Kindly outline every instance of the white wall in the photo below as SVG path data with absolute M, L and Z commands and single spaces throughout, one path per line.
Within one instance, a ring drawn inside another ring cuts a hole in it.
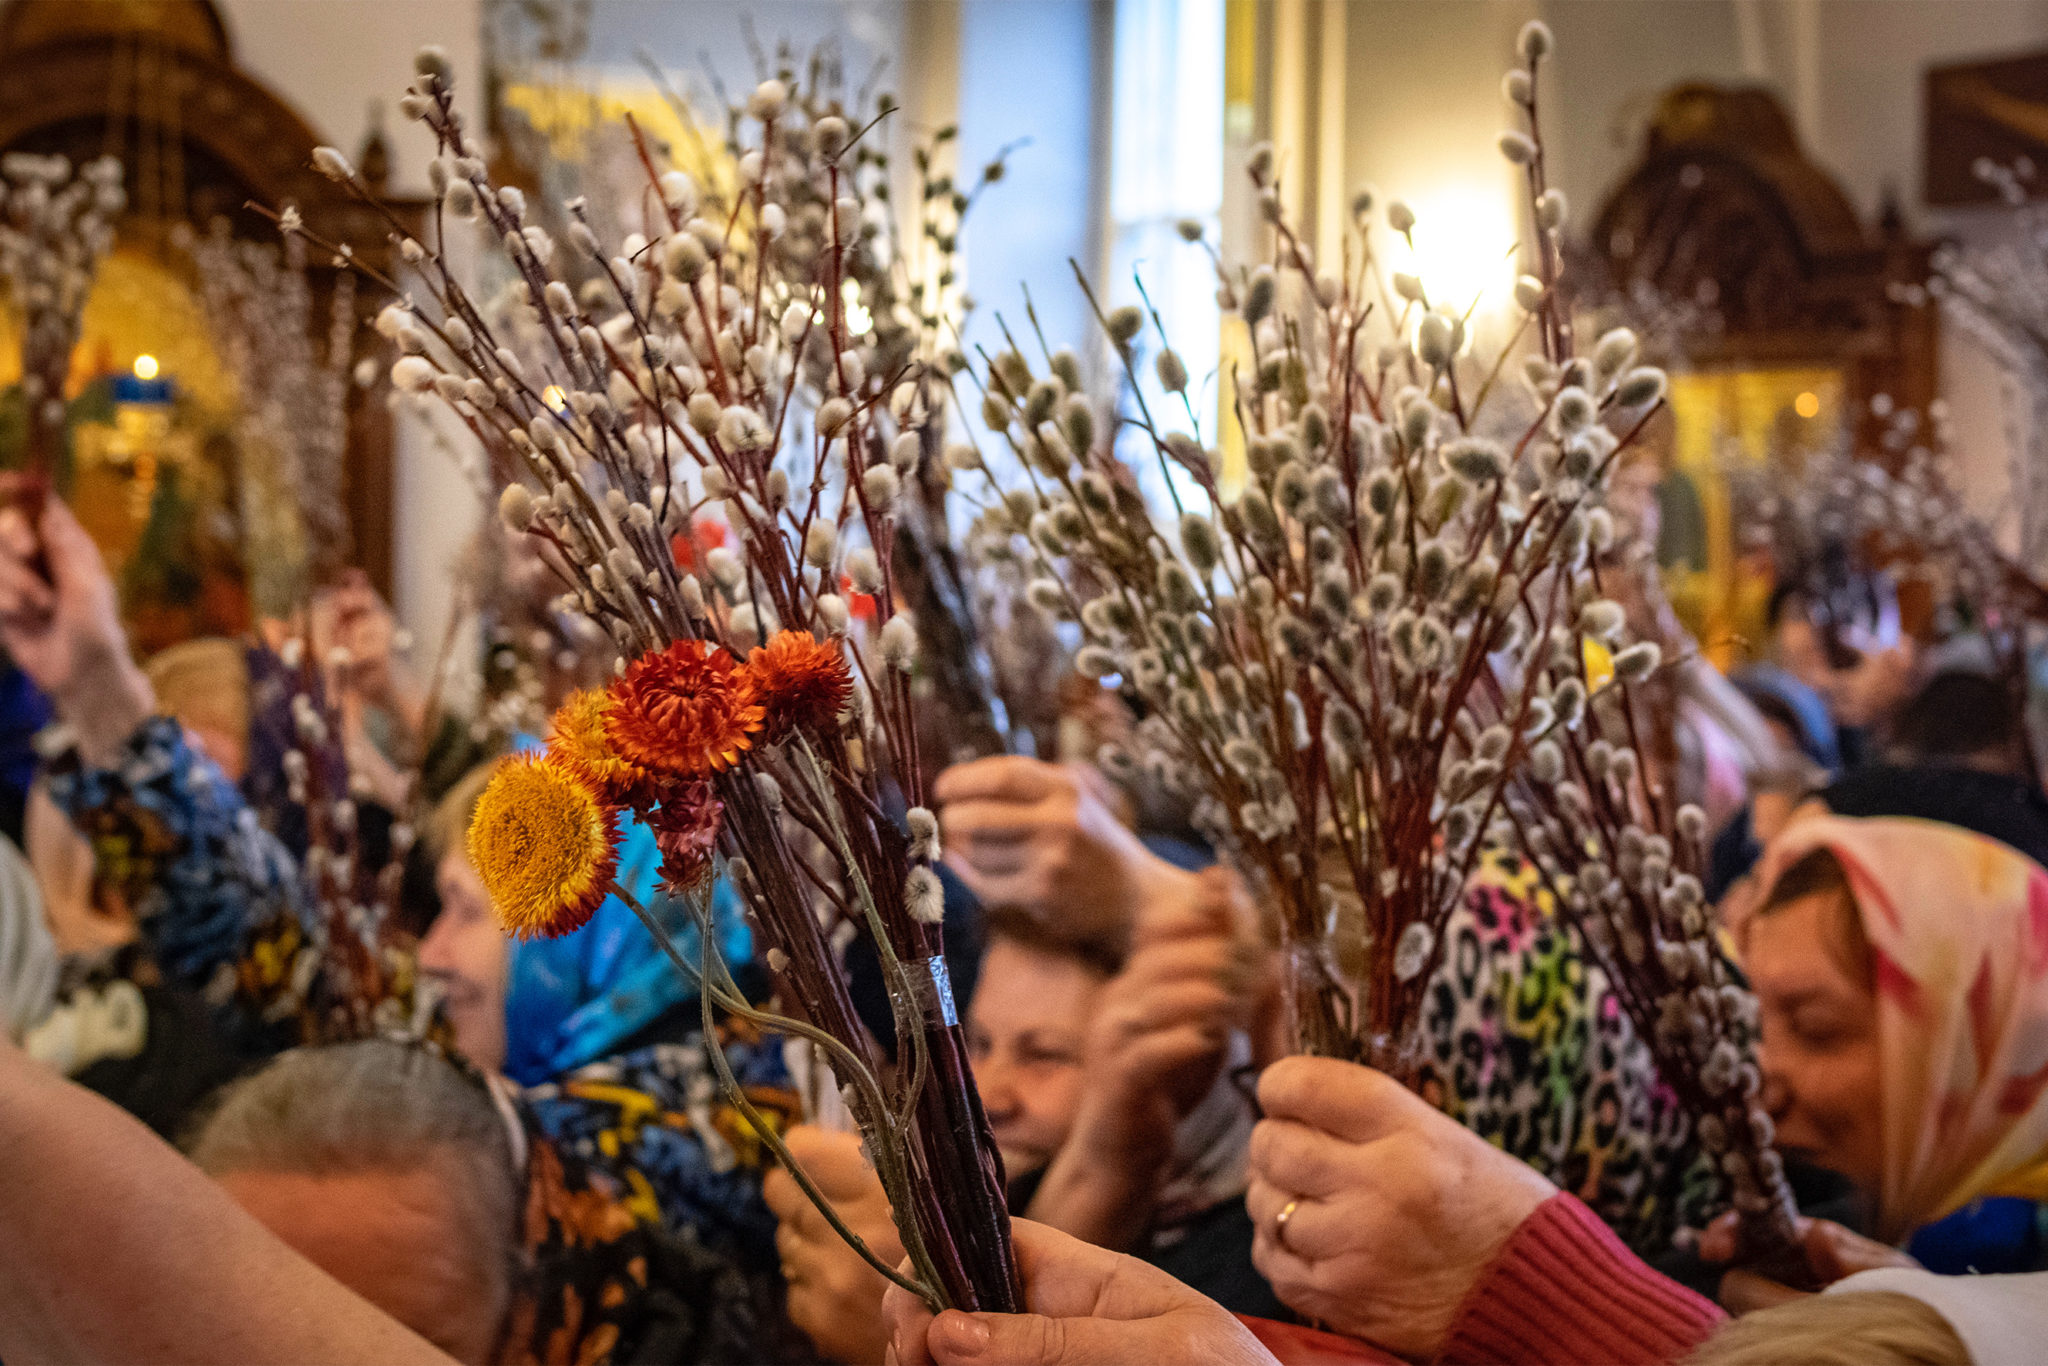
M 1813 140 L 1816 157 L 1835 175 L 1864 215 L 1874 214 L 1885 186 L 1895 188 L 1909 216 L 1925 230 L 1941 231 L 1944 219 L 1924 212 L 1920 196 L 1924 150 L 1924 72 L 1930 66 L 2020 54 L 2048 47 L 2048 4 L 2038 0 L 1826 0 L 1820 7 L 1820 40 L 1825 57 L 1820 126 Z
M 1026 336 L 1021 287 L 1028 286 L 1046 335 L 1054 347 L 1072 343 L 1081 352 L 1094 327 L 1068 265 L 1070 257 L 1099 278 L 1102 241 L 1094 220 L 1098 187 L 1093 168 L 1098 150 L 1093 118 L 1096 51 L 1091 0 L 969 0 L 961 6 L 960 164 L 972 177 L 1007 144 L 1029 139 L 1009 156 L 1006 179 L 986 192 L 963 232 L 965 279 L 978 307 L 967 328 L 968 337 L 994 353 L 1001 345 L 993 317 L 998 312 L 1017 334 Z
M 1558 46 L 1549 81 L 1543 86 L 1546 148 L 1555 183 L 1566 192 L 1580 228 L 1590 224 L 1608 190 L 1635 164 L 1647 122 L 1661 93 L 1685 80 L 1737 83 L 1744 79 L 1734 6 L 1727 0 L 1655 0 L 1651 3 L 1587 3 L 1583 0 L 1545 0 L 1541 13 L 1554 30 Z M 1497 42 L 1491 55 L 1497 70 L 1505 68 L 1511 49 Z
M 459 105 L 473 122 L 477 116 L 482 60 L 479 0 L 214 0 L 227 26 L 237 64 L 301 113 L 315 129 L 351 155 L 365 134 L 370 101 L 381 100 L 394 161 L 394 187 L 405 192 L 423 192 L 432 139 L 396 115 L 395 102 L 413 76 L 413 55 L 423 45 L 436 42 L 446 50 L 455 68 Z

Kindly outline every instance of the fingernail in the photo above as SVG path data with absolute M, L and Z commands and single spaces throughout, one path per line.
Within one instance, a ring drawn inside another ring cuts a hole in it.
M 947 1311 L 937 1320 L 947 1341 L 949 1356 L 971 1358 L 981 1356 L 991 1345 L 992 1333 L 988 1324 L 979 1318 L 957 1311 Z

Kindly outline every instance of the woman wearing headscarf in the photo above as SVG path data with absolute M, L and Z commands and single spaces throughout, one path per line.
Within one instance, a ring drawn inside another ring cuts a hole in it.
M 774 1279 L 774 1220 L 761 1201 L 760 1180 L 770 1157 L 747 1123 L 719 1092 L 710 1050 L 715 1042 L 757 1108 L 789 1123 L 800 1109 L 781 1040 L 734 1021 L 719 1027 L 714 1041 L 704 1038 L 700 1001 L 631 911 L 610 897 L 581 931 L 552 940 L 513 940 L 501 929 L 463 837 L 490 769 L 462 781 L 436 808 L 424 836 L 435 866 L 443 910 L 419 948 L 420 969 L 442 986 L 456 1046 L 473 1062 L 523 1085 L 539 1125 L 567 1151 L 599 1168 L 616 1168 L 644 1214 L 672 1225 L 689 1224 L 717 1252 L 738 1257 L 752 1274 Z M 687 959 L 698 953 L 698 931 L 679 905 L 655 894 L 656 850 L 635 854 L 631 838 L 622 841 L 619 883 L 641 891 Z M 744 923 L 730 911 L 717 917 L 721 952 L 741 961 L 748 945 Z
M 1998 841 L 1955 827 L 1917 819 L 1816 816 L 1796 821 L 1775 842 L 1760 873 L 1764 892 L 1735 928 L 1743 962 L 1761 1006 L 1760 1066 L 1781 1149 L 1848 1178 L 1860 1193 L 1876 1235 L 1907 1250 L 1932 1271 L 2004 1272 L 2048 1269 L 2043 1203 L 2048 1201 L 2048 871 Z
M 606 1057 L 696 1026 L 695 993 L 627 904 L 608 896 L 581 931 L 564 937 L 515 940 L 503 935 L 464 849 L 467 824 L 495 765 L 486 763 L 466 774 L 436 806 L 423 834 L 443 907 L 420 944 L 421 969 L 441 982 L 447 994 L 449 1014 L 471 1055 L 529 1086 L 551 1081 Z M 615 881 L 655 913 L 690 962 L 698 956 L 695 920 L 660 888 L 661 854 L 648 827 L 625 817 L 618 826 Z M 729 889 L 721 881 L 714 892 L 713 915 L 719 953 L 745 986 L 752 954 L 751 934 Z

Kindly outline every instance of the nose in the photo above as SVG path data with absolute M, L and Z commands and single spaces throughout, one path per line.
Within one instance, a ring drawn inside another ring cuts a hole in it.
M 449 947 L 452 936 L 447 931 L 448 916 L 444 914 L 436 919 L 426 935 L 419 943 L 416 952 L 416 962 L 420 971 L 433 976 L 444 976 L 452 972 L 454 966 L 449 956 Z
M 1759 1045 L 1755 1056 L 1761 1076 L 1759 1100 L 1774 1123 L 1782 1120 L 1789 1111 L 1793 1101 L 1793 1092 L 1782 1073 L 1774 1067 L 1768 1049 Z
M 985 1057 L 973 1066 L 973 1077 L 985 1111 L 993 1124 L 1001 1124 L 1015 1118 L 1020 1110 L 1018 1092 L 1012 1081 L 1010 1069 L 989 1057 Z

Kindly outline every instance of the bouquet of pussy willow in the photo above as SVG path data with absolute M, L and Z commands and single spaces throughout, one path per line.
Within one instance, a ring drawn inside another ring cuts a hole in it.
M 1501 806 L 1515 843 L 1572 924 L 1638 1034 L 1651 1047 L 1661 1080 L 1681 1099 L 1700 1148 L 1714 1164 L 1738 1217 L 1742 1261 L 1801 1283 L 1809 1276 L 1795 1250 L 1794 1203 L 1760 1095 L 1761 1076 L 1752 1056 L 1757 1026 L 1756 1003 L 1718 947 L 1713 913 L 1700 881 L 1708 846 L 1707 818 L 1698 806 L 1678 803 L 1646 722 L 1656 714 L 1637 690 L 1648 672 L 1628 656 L 1657 647 L 1642 642 L 1610 651 L 1622 631 L 1622 608 L 1600 594 L 1600 567 L 1574 589 L 1574 630 L 1557 639 L 1536 665 L 1559 705 L 1535 732 L 1526 760 L 1509 782 Z
M 1996 191 L 2009 213 L 2009 229 L 1984 244 L 1943 243 L 1935 250 L 1925 285 L 1902 281 L 1889 286 L 1891 299 L 1914 307 L 1937 306 L 1997 360 L 2010 405 L 2029 407 L 2028 439 L 2015 453 L 2009 498 L 2017 505 L 2015 554 L 1969 509 L 1946 479 L 1950 415 L 1945 400 L 1933 399 L 1923 413 L 1882 393 L 1871 398 L 1871 415 L 1879 421 L 1875 451 L 1835 452 L 1790 492 L 1785 505 L 1816 500 L 1880 542 L 1872 549 L 1933 578 L 1936 587 L 1986 621 L 2048 620 L 2048 593 L 2038 577 L 2048 545 L 2041 453 L 2048 438 L 2048 330 L 2048 211 L 2039 199 L 2039 170 L 2025 157 L 2010 165 L 1980 158 L 1972 173 Z
M 943 422 L 920 421 L 896 431 L 917 433 L 918 447 L 891 447 L 902 480 L 893 520 L 892 587 L 900 606 L 915 616 L 920 637 L 918 744 L 927 779 L 948 763 L 1028 745 L 1020 730 L 1049 731 L 1042 686 L 1046 673 L 1063 673 L 1064 653 L 1040 648 L 1029 656 L 1034 667 L 1020 668 L 1012 647 L 1020 643 L 1001 621 L 1005 581 L 992 568 L 962 559 L 952 533 Z M 944 377 L 931 363 L 952 353 L 968 306 L 961 288 L 959 254 L 964 224 L 986 193 L 1004 178 L 1011 146 L 1001 149 L 969 180 L 955 173 L 950 154 L 958 128 L 946 124 L 910 150 L 915 196 L 899 205 L 891 197 L 894 164 L 888 142 L 874 135 L 854 139 L 843 158 L 853 198 L 862 205 L 860 232 L 872 240 L 847 256 L 841 288 L 851 302 L 871 374 L 903 374 L 912 384 L 937 386 Z M 727 102 L 720 127 L 711 127 L 644 50 L 639 57 L 683 129 L 670 156 L 698 188 L 699 215 L 715 219 L 731 213 L 753 188 L 744 171 L 755 125 L 744 102 Z M 827 44 L 801 57 L 785 41 L 775 53 L 795 116 L 806 124 L 842 114 L 846 82 L 839 53 Z M 824 204 L 787 200 L 788 220 L 812 229 Z M 875 96 L 876 118 L 893 115 L 893 97 Z M 934 390 L 918 407 L 945 401 L 947 394 Z
M 1971 625 L 1996 632 L 2048 620 L 2048 591 L 2021 561 L 2002 548 L 1997 533 L 1970 509 L 1947 478 L 1948 416 L 1945 403 L 1937 399 L 1925 415 L 1879 394 L 1871 403 L 1877 428 L 1874 449 L 1859 451 L 1845 445 L 1818 454 L 1759 493 L 1750 521 L 1764 536 L 1782 575 L 1795 576 L 1824 564 L 1831 554 L 1924 582 L 1937 601 L 1968 615 Z
M 121 162 L 106 156 L 76 168 L 64 156 L 13 152 L 0 157 L 0 271 L 21 324 L 22 465 L 45 478 L 53 473 L 61 447 L 65 413 L 64 391 L 86 301 L 99 264 L 113 243 L 114 223 L 126 205 Z
M 391 226 L 417 281 L 384 325 L 405 353 L 391 369 L 398 390 L 441 400 L 476 434 L 499 472 L 504 521 L 535 541 L 564 588 L 561 604 L 598 623 L 617 649 L 617 676 L 607 689 L 574 695 L 556 716 L 546 755 L 507 762 L 479 802 L 469 846 L 503 919 L 516 934 L 560 934 L 578 927 L 610 892 L 632 901 L 613 882 L 615 817 L 628 808 L 651 827 L 664 854 L 663 880 L 706 916 L 706 959 L 690 964 L 643 911 L 684 972 L 701 973 L 707 1026 L 714 1005 L 758 1019 L 709 949 L 707 881 L 720 864 L 766 940 L 768 963 L 807 1018 L 775 1022 L 813 1041 L 831 1061 L 887 1189 L 914 1274 L 876 1267 L 935 1304 L 1013 1311 L 1018 1295 L 998 1160 L 971 1076 L 941 953 L 937 823 L 923 803 L 911 693 L 920 639 L 894 594 L 892 522 L 906 473 L 929 447 L 945 387 L 916 348 L 887 348 L 873 318 L 913 296 L 857 297 L 887 242 L 870 224 L 871 177 L 855 174 L 859 131 L 767 80 L 747 100 L 757 139 L 738 159 L 738 194 L 711 205 L 685 173 L 653 170 L 636 206 L 645 226 L 607 246 L 574 201 L 560 240 L 533 220 L 519 190 L 495 186 L 451 101 L 446 59 L 428 49 L 401 107 L 437 137 L 432 242 Z M 439 229 L 451 220 L 475 220 L 517 282 L 532 343 L 522 352 L 461 285 L 442 254 Z M 871 940 L 888 981 L 899 1043 L 897 1066 L 885 1070 L 855 1012 L 833 940 L 847 927 Z M 727 544 L 681 565 L 677 553 L 707 517 L 721 522 Z M 318 164 L 338 181 L 363 189 L 340 154 L 322 148 Z M 762 1138 L 783 1157 L 772 1125 L 754 1116 Z M 735 1104 L 752 1108 L 715 1055 Z
M 1531 128 L 1502 138 L 1503 152 L 1525 170 L 1538 239 L 1514 292 L 1519 325 L 1497 353 L 1467 355 L 1474 298 L 1435 298 L 1416 276 L 1388 272 L 1371 196 L 1359 197 L 1343 263 L 1316 263 L 1281 207 L 1271 148 L 1256 149 L 1247 168 L 1271 226 L 1269 259 L 1248 267 L 1217 261 L 1220 297 L 1248 326 L 1251 354 L 1217 439 L 1206 443 L 1184 365 L 1147 309 L 1096 310 L 1112 350 L 1130 375 L 1135 411 L 1104 424 L 1065 352 L 1040 373 L 1015 345 L 980 370 L 983 420 L 1015 451 L 1022 486 L 997 489 L 974 527 L 983 554 L 1018 556 L 1038 569 L 1031 596 L 1044 610 L 1080 621 L 1083 671 L 1119 681 L 1144 707 L 1137 754 L 1104 754 L 1110 768 L 1139 765 L 1196 800 L 1197 820 L 1278 912 L 1297 1043 L 1307 1050 L 1409 1071 L 1424 991 L 1507 778 L 1525 762 L 1534 737 L 1584 710 L 1584 684 L 1553 679 L 1543 662 L 1580 639 L 1578 591 L 1610 522 L 1599 502 L 1621 447 L 1664 394 L 1663 373 L 1635 364 L 1633 339 L 1616 332 L 1579 360 L 1558 292 L 1563 196 L 1545 184 L 1533 82 L 1549 37 L 1538 25 L 1523 38 L 1527 61 L 1507 81 Z M 1174 494 L 1177 520 L 1156 520 L 1118 446 L 1157 460 Z M 1186 430 L 1151 409 L 1134 382 L 1147 327 L 1159 337 L 1152 368 Z M 1520 370 L 1521 415 L 1503 414 L 1509 353 L 1533 332 L 1541 348 Z M 1410 242 L 1428 227 L 1399 201 L 1385 206 L 1386 229 Z M 1641 677 L 1656 665 L 1654 646 L 1623 648 L 1615 667 Z
M 2048 586 L 2001 544 L 1997 533 L 1970 509 L 1947 478 L 1947 406 L 1937 399 L 1925 415 L 1879 394 L 1872 404 L 1877 430 L 1875 448 L 1859 452 L 1845 444 L 1811 458 L 1761 491 L 1750 518 L 1778 567 L 1780 583 L 1804 593 L 1832 658 L 1843 650 L 1838 622 L 1854 621 L 1870 605 L 1858 571 L 1881 571 L 1923 589 L 1941 614 L 1940 629 L 1976 633 L 1989 648 L 2018 714 L 2027 710 L 2032 651 L 2048 616 Z M 2025 749 L 2027 762 L 2038 769 L 2039 759 L 2031 740 Z
M 1410 1072 L 1426 988 L 1482 843 L 1518 845 L 1561 885 L 1592 868 L 1596 847 L 1664 917 L 1619 935 L 1579 889 L 1566 899 L 1654 1050 L 1746 1161 L 1723 1163 L 1745 1209 L 1759 1189 L 1781 1210 L 1784 1186 L 1754 1094 L 1740 993 L 1727 985 L 1698 890 L 1645 828 L 1617 834 L 1627 853 L 1602 847 L 1563 777 L 1590 749 L 1610 784 L 1640 771 L 1638 734 L 1595 740 L 1603 714 L 1661 667 L 1658 644 L 1626 639 L 1625 611 L 1601 591 L 1600 560 L 1615 535 L 1603 498 L 1608 476 L 1665 391 L 1663 372 L 1638 364 L 1634 335 L 1617 328 L 1577 356 L 1559 281 L 1564 197 L 1546 184 L 1535 85 L 1550 33 L 1532 23 L 1504 90 L 1527 124 L 1501 137 L 1502 152 L 1524 170 L 1536 240 L 1514 292 L 1520 327 L 1499 353 L 1467 356 L 1472 299 L 1437 299 L 1412 275 L 1385 277 L 1364 196 L 1344 266 L 1321 272 L 1280 208 L 1270 149 L 1256 149 L 1247 167 L 1271 225 L 1270 258 L 1248 269 L 1218 263 L 1221 298 L 1241 315 L 1252 339 L 1249 373 L 1234 375 L 1222 447 L 1242 446 L 1244 467 L 1206 447 L 1183 365 L 1151 312 L 1132 306 L 1096 315 L 1129 379 L 1134 411 L 1102 423 L 1066 352 L 1048 356 L 1044 374 L 1014 345 L 979 369 L 985 424 L 1013 449 L 1023 486 L 993 487 L 974 530 L 982 552 L 1034 565 L 1033 600 L 1080 625 L 1082 670 L 1120 683 L 1145 709 L 1136 753 L 1104 753 L 1109 769 L 1139 765 L 1193 798 L 1204 831 L 1278 912 L 1291 1019 L 1300 1048 Z M 1199 492 L 1158 519 L 1117 447 L 1124 440 L 1161 465 L 1165 484 Z M 1137 390 L 1138 349 L 1148 328 L 1159 337 L 1152 368 L 1188 427 L 1173 430 Z M 1511 349 L 1532 333 L 1537 347 L 1520 368 L 1524 416 L 1493 415 Z M 1405 238 L 1427 229 L 1398 201 L 1386 207 L 1387 227 Z M 1571 848 L 1542 839 L 1556 817 Z
M 344 657 L 316 658 L 304 634 L 285 639 L 277 657 L 288 688 L 289 742 L 282 756 L 285 800 L 302 816 L 305 851 L 300 861 L 301 886 L 312 913 L 309 937 L 298 949 L 291 970 L 293 990 L 279 1000 L 295 1008 L 307 1041 L 363 1038 L 401 1033 L 423 1038 L 443 1029 L 430 993 L 421 990 L 412 946 L 399 930 L 396 916 L 406 857 L 415 839 L 409 801 L 401 800 L 375 830 L 366 829 L 365 801 L 375 793 L 348 753 L 334 674 L 348 662 Z
M 337 272 L 324 321 L 318 317 L 304 239 L 293 235 L 280 246 L 237 240 L 221 218 L 203 236 L 182 223 L 174 230 L 173 241 L 192 262 L 211 336 L 235 378 L 239 396 L 236 427 L 247 449 L 263 452 L 281 498 L 278 504 L 298 525 L 267 530 L 262 539 L 272 545 L 302 544 L 302 563 L 258 569 L 292 597 L 333 581 L 349 562 L 351 543 L 345 474 L 349 398 L 356 330 L 354 276 Z

